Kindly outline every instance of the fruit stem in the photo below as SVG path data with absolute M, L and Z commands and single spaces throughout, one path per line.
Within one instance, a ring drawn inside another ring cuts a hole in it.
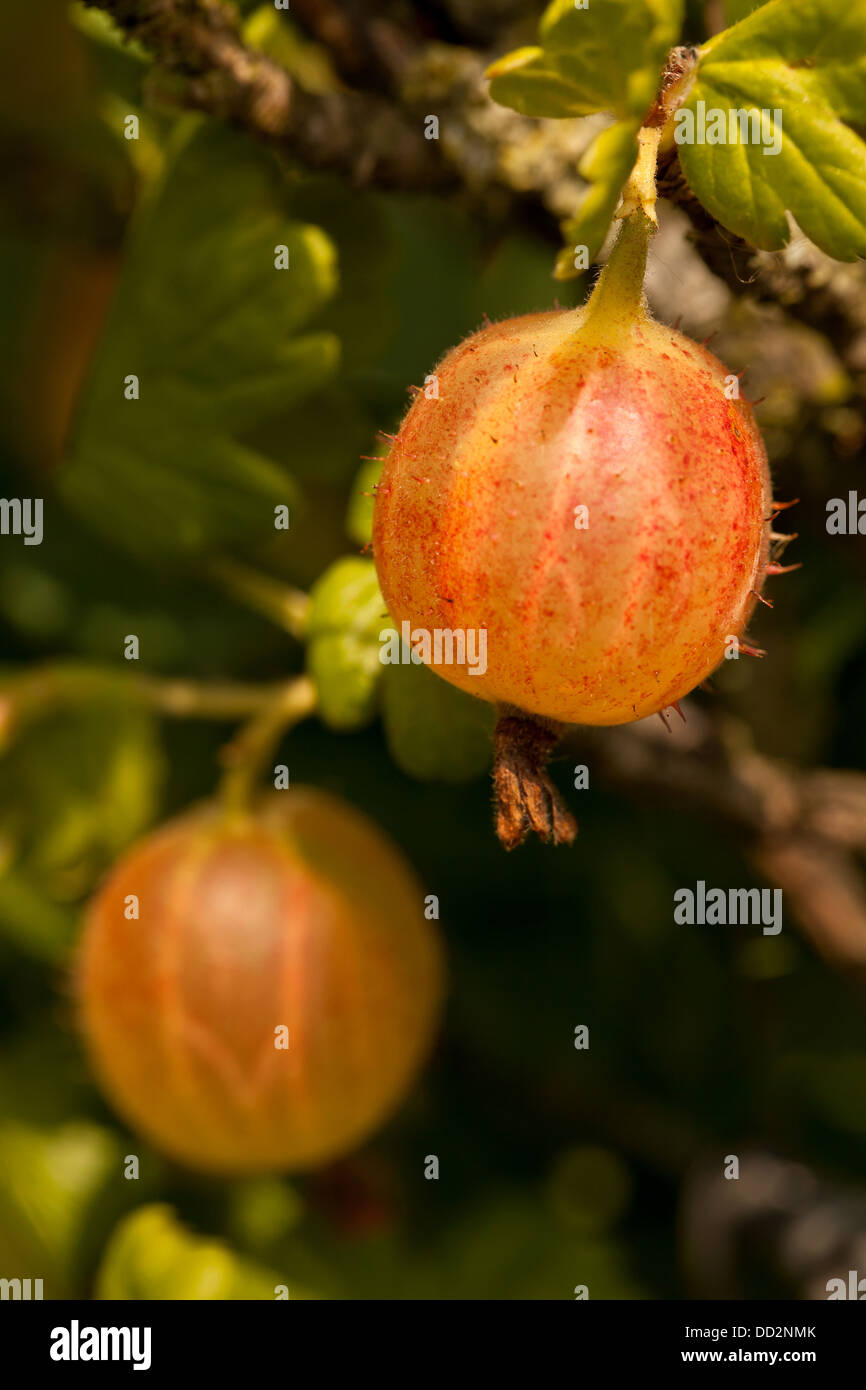
M 584 330 L 591 322 L 607 329 L 627 326 L 643 312 L 643 287 L 650 236 L 657 228 L 655 170 L 661 129 L 643 127 L 638 134 L 638 158 L 623 192 L 623 202 L 617 215 L 622 221 L 622 226 L 611 253 L 583 311 L 582 324 Z
M 219 789 L 220 801 L 231 811 L 245 811 L 255 798 L 257 782 L 263 767 L 286 730 L 307 717 L 316 708 L 317 696 L 313 682 L 306 676 L 298 676 L 282 686 L 278 695 L 269 705 L 245 724 L 223 750 L 221 756 L 225 769 Z
M 245 684 L 235 682 L 199 683 L 185 678 L 151 676 L 116 667 L 62 661 L 33 667 L 24 672 L 5 675 L 0 682 L 0 752 L 35 723 L 64 711 L 116 705 L 149 710 L 166 717 L 225 721 L 247 719 L 271 707 L 286 683 Z

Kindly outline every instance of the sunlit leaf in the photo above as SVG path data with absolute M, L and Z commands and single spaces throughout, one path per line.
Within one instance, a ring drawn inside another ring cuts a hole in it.
M 560 253 L 556 265 L 556 278 L 561 279 L 574 278 L 582 273 L 581 264 L 575 265 L 577 248 L 584 248 L 589 262 L 596 258 L 605 239 L 620 198 L 620 194 L 637 158 L 637 141 L 638 121 L 618 121 L 599 135 L 586 152 L 579 166 L 579 171 L 591 186 L 576 217 L 562 227 L 567 244 Z
M 280 1285 L 288 1285 L 288 1281 L 276 1272 L 269 1271 L 237 1255 L 221 1241 L 196 1236 L 179 1223 L 170 1208 L 162 1205 L 151 1205 L 140 1208 L 120 1223 L 108 1244 L 97 1278 L 97 1298 L 111 1300 L 275 1300 Z M 299 1289 L 289 1287 L 289 1298 L 309 1297 Z
M 607 0 L 601 5 L 594 0 L 579 9 L 572 0 L 554 0 L 541 19 L 538 46 L 520 49 L 498 60 L 488 69 L 493 99 L 526 115 L 540 117 L 572 117 L 610 110 L 624 118 L 642 115 L 652 102 L 666 53 L 677 41 L 683 13 L 682 0 Z
M 690 187 L 718 222 L 763 250 L 777 250 L 789 241 L 788 211 L 816 245 L 840 261 L 866 255 L 866 144 L 853 127 L 866 127 L 866 0 L 840 6 L 836 0 L 772 0 L 731 29 L 722 32 L 703 47 L 695 85 L 677 117 L 680 161 Z M 720 111 L 729 132 L 732 112 L 756 113 L 767 112 L 760 137 L 711 144 L 706 140 L 705 117 Z
M 111 1169 L 120 1170 L 119 1142 L 110 1132 L 88 1123 L 73 1122 L 50 1131 L 12 1122 L 0 1129 L 0 1267 L 4 1275 L 27 1275 L 44 1279 L 43 1297 L 47 1299 L 72 1295 L 73 1268 L 91 1202 L 107 1180 Z

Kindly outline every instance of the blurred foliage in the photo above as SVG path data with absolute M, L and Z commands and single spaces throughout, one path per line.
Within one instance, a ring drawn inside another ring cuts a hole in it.
M 413 660 L 410 647 L 402 645 L 401 663 L 386 666 L 383 684 L 383 721 L 387 744 L 396 763 L 411 775 L 423 780 L 459 783 L 478 777 L 489 766 L 494 718 L 493 708 L 458 689 Z
M 83 906 L 113 858 L 146 828 L 211 792 L 231 723 L 168 722 L 118 704 L 53 711 L 3 748 L 0 790 L 0 1276 L 44 1277 L 47 1297 L 271 1298 L 282 1283 L 292 1298 L 569 1298 L 585 1283 L 592 1298 L 682 1297 L 686 1291 L 676 1257 L 677 1136 L 717 1154 L 746 1139 L 778 1147 L 856 1186 L 866 1164 L 866 1032 L 861 1004 L 787 927 L 779 942 L 672 925 L 673 891 L 700 878 L 725 888 L 755 881 L 738 841 L 681 809 L 613 798 L 598 785 L 576 792 L 565 756 L 552 769 L 582 820 L 572 852 L 531 844 L 506 857 L 491 834 L 488 779 L 492 711 L 420 667 L 379 663 L 379 633 L 386 622 L 370 558 L 350 552 L 368 542 L 379 430 L 392 430 L 435 361 L 483 321 L 579 300 L 587 283 L 554 284 L 557 232 L 546 217 L 510 217 L 496 198 L 479 208 L 454 189 L 439 195 L 361 190 L 335 175 L 311 174 L 224 127 L 144 101 L 145 57 L 119 42 L 100 14 L 12 0 L 3 15 L 9 77 L 0 87 L 0 148 L 9 194 L 0 221 L 0 451 L 4 496 L 45 496 L 44 543 L 0 536 L 0 612 L 6 673 L 64 658 L 122 666 L 126 635 L 140 636 L 140 672 L 209 682 L 271 682 L 308 666 L 323 708 L 280 746 L 295 784 L 310 781 L 358 803 L 400 843 L 439 902 L 452 990 L 439 1048 L 421 1082 L 393 1122 L 340 1165 L 295 1179 L 216 1180 L 177 1169 L 126 1132 L 99 1096 L 80 1050 L 75 1023 L 75 945 Z M 797 557 L 806 563 L 754 625 L 769 661 L 729 663 L 708 699 L 745 721 L 767 754 L 866 769 L 866 629 L 862 538 L 826 538 L 823 503 L 861 481 L 856 457 L 797 424 L 773 433 L 778 496 L 801 496 Z M 307 649 L 212 583 L 209 563 L 230 552 L 275 580 L 311 589 Z M 249 33 L 313 91 L 335 82 L 328 56 L 269 6 L 246 5 Z M 593 186 L 578 239 L 597 239 L 625 163 L 625 127 L 601 135 L 583 167 Z M 274 530 L 273 507 L 290 503 L 290 531 Z M 698 42 L 704 6 L 689 5 L 688 21 Z M 123 399 L 127 374 L 140 376 L 140 399 Z M 126 115 L 139 114 L 140 139 L 123 138 Z M 290 269 L 275 270 L 274 247 L 289 247 Z M 611 104 L 630 116 L 633 98 L 621 90 Z M 438 1181 L 423 1177 L 429 1154 L 441 1162 Z M 590 1029 L 589 1050 L 573 1046 L 579 1024 Z M 123 1175 L 128 1154 L 139 1156 L 140 1178 Z M 640 30 L 658 57 L 652 25 Z
M 0 764 L 0 835 L 5 871 L 0 878 L 0 930 L 12 936 L 22 948 L 40 956 L 61 954 L 69 945 L 67 903 L 76 903 L 119 852 L 148 826 L 157 813 L 164 771 L 163 756 L 154 721 L 148 714 L 119 708 L 103 712 L 81 712 L 42 721 L 19 738 Z
M 222 1242 L 193 1237 L 175 1220 L 170 1210 L 160 1205 L 142 1206 L 123 1221 L 112 1235 L 97 1276 L 96 1295 L 99 1299 L 225 1300 L 273 1299 L 280 1282 L 279 1277 L 235 1256 Z
M 127 241 L 122 274 L 61 477 L 61 493 L 87 521 L 129 547 L 184 552 L 215 548 L 262 526 L 266 510 L 291 501 L 291 481 L 273 463 L 241 445 L 236 437 L 320 386 L 336 367 L 339 346 L 332 333 L 298 333 L 336 288 L 334 251 L 322 230 L 290 220 L 280 204 L 275 168 L 240 136 L 196 123 L 191 131 L 178 131 L 159 186 L 152 191 Z M 131 376 L 136 379 L 134 399 L 124 387 Z
M 25 1277 L 43 1277 L 45 1298 L 73 1297 L 83 1272 L 81 1265 L 89 1244 L 88 1227 L 93 1218 L 93 1205 L 117 1170 L 120 1155 L 118 1135 L 88 1123 L 72 1122 L 45 1131 L 12 1122 L 0 1128 L 0 1261 L 4 1270 L 26 1272 Z
M 349 729 L 365 723 L 374 713 L 378 681 L 381 673 L 379 634 L 387 617 L 373 562 L 358 556 L 348 556 L 334 563 L 316 583 L 311 592 L 311 605 L 307 622 L 308 642 L 308 668 L 316 686 L 321 717 L 334 728 Z

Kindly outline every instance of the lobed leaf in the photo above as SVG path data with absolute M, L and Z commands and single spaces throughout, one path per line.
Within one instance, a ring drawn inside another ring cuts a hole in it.
M 755 141 L 713 144 L 684 141 L 679 148 L 681 165 L 691 189 L 719 223 L 764 251 L 781 249 L 790 238 L 789 211 L 807 236 L 829 255 L 846 261 L 866 254 L 866 144 L 851 126 L 866 127 L 866 0 L 840 6 L 836 0 L 772 0 L 734 26 L 718 35 L 703 47 L 695 83 L 682 110 L 697 119 L 701 101 L 705 112 L 721 110 L 727 124 L 732 111 L 782 112 L 770 118 L 782 137 L 778 153 L 766 152 L 766 145 Z M 689 134 L 679 118 L 680 131 Z
M 576 217 L 563 225 L 562 231 L 567 244 L 559 254 L 555 269 L 556 278 L 563 280 L 578 277 L 583 269 L 575 264 L 575 249 L 584 245 L 590 262 L 596 258 L 606 237 L 624 185 L 637 159 L 637 134 L 640 124 L 637 119 L 617 122 L 602 132 L 589 147 L 579 165 L 579 172 L 591 185 Z
M 332 333 L 306 331 L 306 325 L 336 288 L 336 266 L 332 245 L 320 228 L 292 221 L 283 207 L 274 164 L 234 132 L 194 123 L 171 157 L 158 189 L 139 212 L 124 259 L 120 283 L 59 483 L 62 494 L 83 517 L 120 544 L 139 553 L 185 554 L 219 546 L 272 523 L 274 506 L 292 501 L 291 482 L 280 465 L 241 443 L 236 436 L 310 394 L 331 376 L 338 359 L 338 341 Z M 124 399 L 124 379 L 132 374 L 139 378 L 139 400 Z M 275 268 L 276 247 L 288 249 L 288 269 Z
M 522 48 L 498 60 L 488 69 L 493 99 L 526 115 L 540 117 L 571 117 L 611 110 L 623 118 L 642 115 L 653 101 L 665 55 L 677 39 L 683 18 L 683 0 L 606 0 L 602 5 L 593 0 L 583 9 L 576 8 L 573 0 L 556 0 L 548 7 L 540 23 L 538 47 Z

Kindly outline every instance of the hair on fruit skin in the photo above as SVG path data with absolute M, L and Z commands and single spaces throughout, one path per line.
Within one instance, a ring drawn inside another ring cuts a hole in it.
M 484 327 L 447 354 L 437 367 L 438 398 L 417 394 L 385 459 L 374 505 L 373 552 L 390 620 L 414 629 L 485 629 L 488 661 L 483 675 L 456 664 L 433 666 L 439 677 L 499 706 L 502 717 L 539 722 L 551 749 L 563 724 L 616 725 L 666 710 L 706 679 L 743 634 L 768 573 L 782 572 L 770 562 L 772 498 L 766 454 L 752 411 L 734 378 L 710 351 L 648 315 L 642 285 L 653 218 L 640 205 L 624 219 L 618 240 L 589 300 L 582 308 L 529 314 Z M 546 838 L 564 839 L 544 816 L 535 828 Z M 542 756 L 537 733 L 530 735 L 536 764 Z
M 158 1148 L 190 1167 L 226 1173 L 298 1170 L 317 1166 L 354 1148 L 400 1103 L 432 1043 L 443 988 L 440 941 L 423 913 L 423 893 L 400 853 L 375 825 L 345 803 L 316 789 L 271 794 L 249 813 L 228 812 L 215 802 L 194 809 L 137 844 L 121 859 L 90 903 L 79 954 L 76 983 L 83 1033 L 97 1077 L 116 1109 Z M 140 900 L 139 920 L 127 920 L 124 904 L 132 893 Z M 288 1048 L 276 1046 L 276 1029 L 288 1028 Z
M 663 710 L 697 686 L 722 661 L 729 638 L 743 634 L 768 562 L 771 492 L 764 448 L 748 402 L 731 394 L 729 374 L 712 354 L 677 331 L 648 319 L 639 296 L 627 300 L 613 277 L 623 273 L 611 259 L 588 306 L 523 316 L 484 328 L 449 353 L 437 368 L 439 399 L 417 396 L 387 457 L 375 499 L 373 548 L 382 591 L 392 620 L 419 628 L 486 629 L 487 669 L 481 676 L 455 664 L 435 667 L 441 677 L 480 697 L 563 723 L 620 724 Z

